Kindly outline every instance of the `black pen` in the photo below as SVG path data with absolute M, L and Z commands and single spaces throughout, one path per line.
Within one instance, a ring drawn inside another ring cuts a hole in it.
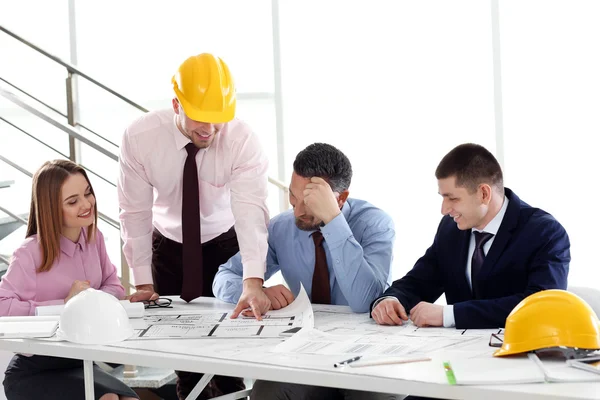
M 341 366 L 346 365 L 359 360 L 363 357 L 361 356 L 357 356 L 337 363 L 334 363 L 334 367 L 336 367 L 336 368 Z

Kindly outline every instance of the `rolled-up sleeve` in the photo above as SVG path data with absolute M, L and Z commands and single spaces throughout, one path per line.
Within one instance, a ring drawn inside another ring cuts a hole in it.
M 152 249 L 152 221 L 153 189 L 148 179 L 143 166 L 139 160 L 140 156 L 134 139 L 126 131 L 123 137 L 119 161 L 118 195 L 120 211 L 121 231 L 121 237 L 124 243 L 123 252 L 132 271 L 135 285 L 153 284 L 151 269 Z
M 234 161 L 232 167 L 232 178 L 230 183 L 232 211 L 235 219 L 235 227 L 239 244 L 243 269 L 243 279 L 252 278 L 264 279 L 267 251 L 268 247 L 267 240 L 267 229 L 269 218 L 267 203 L 268 189 L 268 160 L 261 147 L 256 135 L 251 133 L 243 139 L 237 142 L 234 148 Z

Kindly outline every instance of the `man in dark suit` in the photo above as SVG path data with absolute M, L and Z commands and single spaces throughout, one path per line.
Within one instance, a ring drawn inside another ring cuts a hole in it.
M 566 289 L 570 258 L 570 242 L 565 229 L 549 214 L 522 201 L 514 192 L 504 187 L 501 167 L 492 154 L 480 145 L 463 144 L 450 151 L 442 160 L 436 170 L 439 192 L 442 197 L 442 218 L 432 245 L 407 275 L 397 281 L 371 306 L 372 316 L 378 324 L 399 325 L 409 317 L 418 327 L 431 326 L 466 328 L 503 328 L 507 316 L 522 299 L 540 290 L 553 289 Z M 447 306 L 433 304 L 442 294 L 446 294 Z

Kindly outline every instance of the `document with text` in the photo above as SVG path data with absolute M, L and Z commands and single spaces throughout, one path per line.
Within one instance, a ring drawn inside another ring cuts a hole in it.
M 292 304 L 280 310 L 268 311 L 260 322 L 253 317 L 246 317 L 240 316 L 234 320 L 230 318 L 231 312 L 215 311 L 195 311 L 183 313 L 175 309 L 148 310 L 143 319 L 131 320 L 135 333 L 129 340 L 188 338 L 277 338 L 284 331 L 297 327 L 310 329 L 314 327 L 314 316 L 311 304 L 305 291 L 302 286 L 299 294 Z

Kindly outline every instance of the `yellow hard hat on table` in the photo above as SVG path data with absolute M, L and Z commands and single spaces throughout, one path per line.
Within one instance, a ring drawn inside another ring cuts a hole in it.
M 505 356 L 537 350 L 556 348 L 567 348 L 581 350 L 593 350 L 600 349 L 600 322 L 594 311 L 583 299 L 568 291 L 555 289 L 541 291 L 529 296 L 520 302 L 507 317 L 502 347 L 493 356 Z
M 204 53 L 190 57 L 181 64 L 177 72 L 172 78 L 172 82 L 175 94 L 185 113 L 192 120 L 209 123 L 225 123 L 230 121 L 235 117 L 236 102 L 235 85 L 229 69 L 223 60 L 211 54 Z

